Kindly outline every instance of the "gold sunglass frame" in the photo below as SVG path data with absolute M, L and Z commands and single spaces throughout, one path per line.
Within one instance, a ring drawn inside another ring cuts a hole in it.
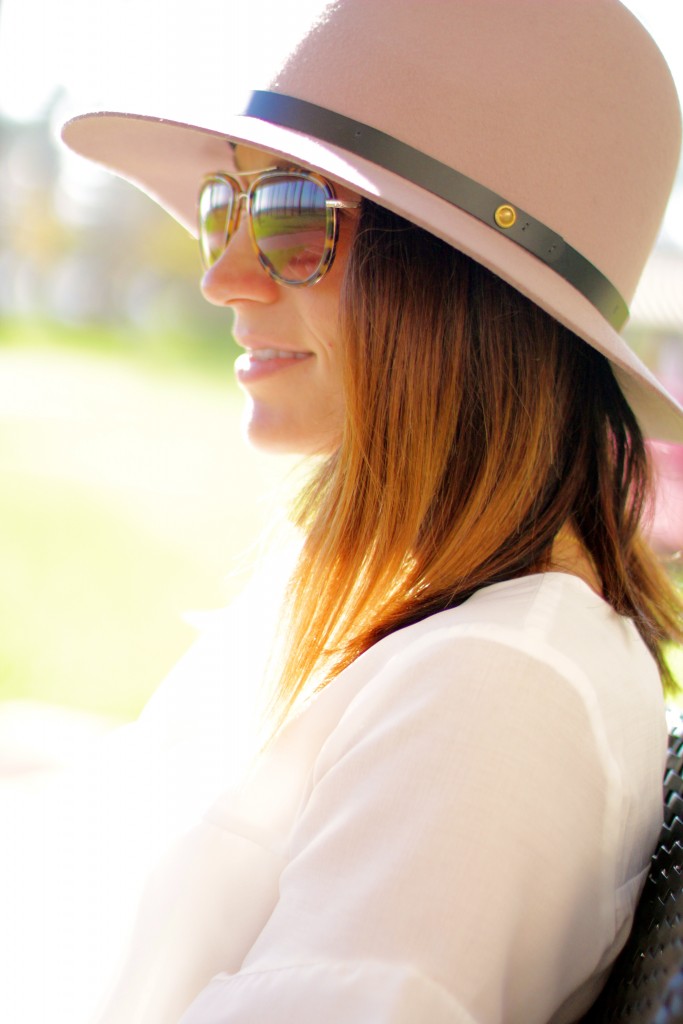
M 239 178 L 254 177 L 246 192 L 237 176 L 220 171 L 208 175 L 203 179 L 198 198 L 197 209 L 198 232 L 202 262 L 206 271 L 212 268 L 223 256 L 241 221 L 243 208 L 246 208 L 250 241 L 258 262 L 267 274 L 277 283 L 287 287 L 304 287 L 316 284 L 323 278 L 333 264 L 339 232 L 339 210 L 360 208 L 361 202 L 338 199 L 330 182 L 317 172 L 304 170 L 272 167 L 256 171 L 239 171 Z M 300 280 L 283 278 L 260 247 L 256 236 L 252 212 L 253 198 L 259 187 L 268 182 L 293 179 L 311 181 L 320 187 L 325 195 L 326 218 L 324 246 L 317 269 L 306 278 Z M 209 246 L 204 244 L 205 235 L 204 224 L 208 218 L 202 211 L 202 201 L 208 187 L 218 184 L 226 185 L 232 190 L 233 196 L 222 246 L 216 254 L 209 256 Z

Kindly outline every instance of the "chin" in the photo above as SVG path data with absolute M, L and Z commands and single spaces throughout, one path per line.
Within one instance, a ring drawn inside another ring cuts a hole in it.
M 249 444 L 257 450 L 271 455 L 326 456 L 330 455 L 338 449 L 342 432 L 342 424 L 321 423 L 317 422 L 307 423 L 302 419 L 286 416 L 281 412 L 277 414 L 262 402 L 247 401 L 242 424 L 245 437 Z
M 340 439 L 340 431 L 306 430 L 299 425 L 271 421 L 267 418 L 254 416 L 253 409 L 247 409 L 243 424 L 243 433 L 249 445 L 258 451 L 269 454 L 308 456 L 328 456 L 338 447 Z

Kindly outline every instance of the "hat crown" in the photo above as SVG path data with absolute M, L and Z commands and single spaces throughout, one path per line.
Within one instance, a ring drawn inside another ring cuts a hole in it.
M 401 0 L 340 0 L 326 9 L 270 86 L 276 91 L 315 103 L 389 134 L 479 182 L 544 223 L 596 266 L 629 302 L 660 225 L 677 166 L 680 143 L 680 112 L 675 88 L 663 57 L 643 27 L 618 0 L 433 0 L 429 3 Z

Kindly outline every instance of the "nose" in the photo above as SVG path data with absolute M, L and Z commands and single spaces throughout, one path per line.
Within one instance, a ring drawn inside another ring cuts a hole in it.
M 242 216 L 235 232 L 221 257 L 204 273 L 201 283 L 201 291 L 207 301 L 218 306 L 230 306 L 242 301 L 275 302 L 280 293 L 280 286 L 268 275 L 259 262 L 250 239 L 246 217 Z

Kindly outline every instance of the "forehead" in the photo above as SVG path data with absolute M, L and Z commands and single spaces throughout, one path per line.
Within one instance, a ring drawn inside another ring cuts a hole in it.
M 283 157 L 279 157 L 260 149 L 240 144 L 233 144 L 233 158 L 236 171 L 241 172 L 259 170 L 276 167 L 293 167 L 292 162 Z

